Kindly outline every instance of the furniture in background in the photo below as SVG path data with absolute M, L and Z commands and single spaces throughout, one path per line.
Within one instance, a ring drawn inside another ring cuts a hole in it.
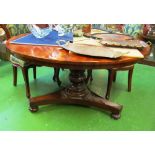
M 144 25 L 142 24 L 124 24 L 123 29 L 123 34 L 129 35 L 135 38 L 136 39 L 141 39 L 141 36 L 143 32 L 143 29 Z
M 4 29 L 3 31 L 3 27 L 2 29 L 0 25 L 0 59 L 4 60 L 8 60 L 9 58 L 9 53 L 8 53 L 6 48 L 3 42 L 6 40 L 6 35 Z
M 143 35 L 142 37 L 144 41 L 148 42 L 149 43 L 151 47 L 151 51 L 150 52 L 147 56 L 147 57 L 142 60 L 141 59 L 138 63 L 151 66 L 155 66 L 155 35 Z
M 110 94 L 112 86 L 112 83 L 116 81 L 116 72 L 119 71 L 128 71 L 128 92 L 132 91 L 131 90 L 132 82 L 132 77 L 134 66 L 135 65 L 130 65 L 128 66 L 116 68 L 108 69 L 108 80 L 107 89 L 106 93 L 105 98 L 108 99 L 110 98 Z
M 112 117 L 116 119 L 120 118 L 120 114 L 122 109 L 122 106 L 118 104 L 110 102 L 96 94 L 90 90 L 88 88 L 85 82 L 86 77 L 85 74 L 85 70 L 92 69 L 104 69 L 119 68 L 132 65 L 138 61 L 139 61 L 139 58 L 127 57 L 120 57 L 118 62 L 116 59 L 112 59 L 104 58 L 100 59 L 95 57 L 91 57 L 67 52 L 69 51 L 55 46 L 51 46 L 47 48 L 47 46 L 40 46 L 40 48 L 36 48 L 32 45 L 25 45 L 11 44 L 10 41 L 19 38 L 25 35 L 21 35 L 12 38 L 8 40 L 6 44 L 7 48 L 11 50 L 15 54 L 21 56 L 26 61 L 32 61 L 35 65 L 39 65 L 53 67 L 57 66 L 57 67 L 71 70 L 70 71 L 69 78 L 71 85 L 49 94 L 36 97 L 30 97 L 29 100 L 30 111 L 35 112 L 39 110 L 39 106 L 49 104 L 55 103 L 66 104 L 74 104 L 88 106 L 92 106 L 100 108 L 110 112 Z M 151 47 L 147 46 L 140 51 L 144 56 L 149 52 L 150 48 Z M 32 48 L 35 49 L 32 54 L 31 50 Z M 60 53 L 56 55 L 55 52 Z M 53 58 L 51 55 L 55 55 Z
M 65 29 L 67 29 L 68 28 L 73 30 L 73 36 L 76 37 L 80 37 L 87 33 L 90 33 L 91 29 L 91 24 L 61 24 L 61 26 Z M 54 81 L 57 81 L 58 85 L 61 85 L 61 80 L 60 82 L 59 76 L 60 68 L 55 68 L 54 67 L 55 71 L 53 78 Z M 87 76 L 90 75 L 91 70 L 87 70 Z M 63 68 L 60 69 L 64 70 Z
M 141 36 L 142 40 L 146 41 L 146 43 L 147 41 L 149 45 L 150 43 L 151 48 L 150 52 L 144 59 L 139 61 L 138 63 L 151 66 L 155 66 L 155 24 L 145 24 L 143 30 L 143 34 Z
M 132 77 L 133 73 L 134 65 L 130 65 L 128 66 L 116 68 L 111 68 L 113 69 L 107 71 L 109 72 L 108 78 L 108 82 L 106 96 L 105 95 L 106 99 L 109 99 L 110 97 L 110 93 L 112 85 L 113 80 L 114 82 L 116 81 L 116 77 L 117 71 L 128 71 L 128 92 L 131 92 L 132 82 Z M 137 39 L 138 38 L 141 36 L 142 30 L 143 25 L 141 24 L 124 24 L 124 26 L 122 28 L 122 33 L 133 37 Z
M 105 24 L 103 30 L 107 29 L 111 34 L 111 38 L 109 34 L 108 38 L 106 34 L 103 34 L 99 36 L 101 37 L 97 39 L 101 39 L 110 40 L 113 36 L 114 35 L 113 33 L 119 32 L 119 29 L 121 34 L 122 32 L 125 35 L 126 35 L 130 36 L 127 38 L 123 37 L 125 38 L 123 39 L 122 34 L 120 36 L 120 40 L 125 39 L 130 39 L 137 38 L 141 35 L 142 31 L 143 24 L 127 24 L 123 26 L 122 24 Z M 116 67 L 109 69 L 108 70 L 108 78 L 107 89 L 105 97 L 107 99 L 111 98 L 110 97 L 110 93 L 113 81 L 116 81 L 116 77 L 117 71 L 128 71 L 128 89 L 129 93 L 131 91 L 132 83 L 132 78 L 134 66 L 132 65 L 128 65 L 130 66 L 120 67 L 116 68 Z M 87 83 L 90 79 L 91 82 L 93 80 L 92 73 L 91 69 L 90 71 L 89 69 L 88 74 L 86 81 Z M 93 36 L 94 38 L 94 35 Z M 115 40 L 115 37 L 114 38 Z
M 16 86 L 17 86 L 17 68 L 19 68 L 20 67 L 22 71 L 24 80 L 25 82 L 26 91 L 26 95 L 29 99 L 30 95 L 29 81 L 28 74 L 28 70 L 29 68 L 33 68 L 33 75 L 35 80 L 36 78 L 36 65 L 27 62 L 22 60 L 21 58 L 17 57 L 14 55 L 10 55 L 10 58 L 9 59 L 12 64 L 13 70 L 13 85 Z M 27 25 L 21 24 L 1 24 L 0 26 L 2 27 L 6 34 L 6 38 L 7 40 L 11 38 L 12 36 L 16 36 L 16 35 L 24 33 L 28 33 L 29 31 L 26 26 Z
M 16 86 L 17 86 L 17 68 L 21 68 L 23 76 L 25 83 L 26 91 L 26 95 L 29 99 L 31 95 L 30 92 L 29 79 L 28 75 L 28 71 L 31 67 L 33 70 L 33 76 L 35 80 L 36 78 L 36 65 L 33 63 L 27 62 L 29 61 L 24 61 L 23 59 L 18 56 L 12 54 L 10 55 L 9 53 L 9 60 L 12 64 L 13 70 L 13 85 Z M 28 29 L 26 24 L 0 24 L 0 27 L 5 31 L 6 37 L 7 40 L 14 36 L 25 33 L 30 33 Z M 57 81 L 58 85 L 60 85 L 61 84 L 59 78 L 58 74 L 60 69 L 56 68 L 54 69 L 55 73 L 52 80 Z M 44 28 L 48 26 L 47 24 L 37 24 L 38 27 Z M 8 53 L 10 52 L 5 48 L 3 44 L 3 46 Z

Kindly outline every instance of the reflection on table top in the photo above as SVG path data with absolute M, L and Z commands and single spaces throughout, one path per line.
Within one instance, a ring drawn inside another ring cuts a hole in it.
M 49 66 L 54 64 L 60 66 L 58 65 L 72 66 L 70 65 L 81 67 L 85 66 L 85 68 L 110 68 L 116 66 L 121 66 L 129 64 L 129 65 L 134 63 L 139 60 L 138 58 L 124 57 L 123 56 L 119 58 L 115 59 L 101 58 L 92 57 L 80 55 L 70 52 L 68 50 L 62 49 L 61 47 L 43 46 L 25 45 L 11 44 L 10 41 L 18 38 L 22 36 L 24 36 L 24 34 L 21 35 L 13 37 L 9 40 L 8 40 L 6 44 L 7 48 L 13 51 L 11 52 L 20 56 L 24 59 L 31 61 L 37 61 L 47 63 L 49 64 Z M 144 56 L 148 54 L 150 49 L 150 47 L 148 46 L 142 50 L 141 51 L 141 52 Z

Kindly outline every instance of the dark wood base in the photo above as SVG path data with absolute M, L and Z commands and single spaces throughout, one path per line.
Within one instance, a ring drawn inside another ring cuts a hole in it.
M 70 80 L 72 84 L 71 85 L 71 86 L 64 88 L 56 92 L 41 96 L 37 97 L 29 98 L 30 106 L 29 110 L 33 112 L 39 111 L 38 110 L 38 106 L 42 105 L 53 104 L 51 103 L 70 104 L 74 104 L 78 105 L 91 106 L 95 107 L 100 108 L 109 112 L 111 112 L 111 116 L 115 119 L 119 119 L 120 117 L 120 113 L 122 109 L 122 106 L 118 104 L 114 103 L 111 102 L 97 95 L 87 88 L 85 81 L 86 78 L 84 72 L 86 71 L 82 70 L 71 70 L 69 77 Z

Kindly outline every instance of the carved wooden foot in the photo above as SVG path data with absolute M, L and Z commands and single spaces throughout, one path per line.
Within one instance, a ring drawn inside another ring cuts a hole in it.
M 37 105 L 30 105 L 29 108 L 30 111 L 33 112 L 37 112 L 39 109 Z
M 115 119 L 119 119 L 121 117 L 120 113 L 116 114 L 115 113 L 111 113 L 111 117 Z
M 111 102 L 99 96 L 88 89 L 85 83 L 85 77 L 84 70 L 71 70 L 71 72 L 69 76 L 69 78 L 72 84 L 71 85 L 71 86 L 64 88 L 63 89 L 56 92 L 41 96 L 38 97 L 34 97 L 29 99 L 30 103 L 30 108 L 31 106 L 32 111 L 37 111 L 39 105 L 43 105 L 55 103 L 64 104 L 74 104 L 78 105 L 91 106 L 95 107 L 100 108 L 109 112 L 110 112 L 112 117 L 116 119 L 120 118 L 120 113 L 122 109 L 122 106 L 118 104 L 114 103 Z

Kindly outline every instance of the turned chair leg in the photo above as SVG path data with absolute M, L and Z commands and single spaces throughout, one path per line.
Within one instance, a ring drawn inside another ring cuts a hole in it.
M 87 72 L 87 74 L 86 83 L 88 83 L 90 79 L 91 82 L 93 79 L 92 73 L 92 69 L 88 69 Z
M 53 79 L 56 83 L 57 81 L 58 86 L 62 85 L 61 84 L 61 80 L 60 82 L 59 76 L 60 68 L 54 68 L 54 74 Z
M 17 67 L 13 65 L 13 85 L 16 86 L 17 86 Z
M 133 72 L 133 68 L 129 70 L 128 75 L 128 91 L 130 92 L 131 91 L 132 79 Z
M 22 67 L 22 71 L 25 83 L 26 90 L 26 94 L 27 98 L 30 98 L 31 95 L 30 94 L 29 79 L 28 76 L 28 68 L 26 67 Z
M 112 84 L 115 72 L 114 70 L 110 70 L 109 68 L 108 73 L 108 79 L 107 90 L 105 98 L 108 99 L 110 98 L 110 93 L 112 86 Z
M 36 66 L 34 66 L 33 69 L 33 76 L 35 80 L 36 78 Z
M 116 81 L 116 77 L 117 73 L 115 72 L 118 70 L 114 69 L 116 70 L 112 69 L 109 69 L 108 71 L 109 75 L 108 73 L 108 79 L 107 90 L 105 98 L 108 99 L 110 98 L 110 93 L 112 86 L 112 82 L 114 81 L 115 82 Z M 133 71 L 134 67 L 132 66 L 128 66 L 128 67 L 121 69 L 124 71 L 128 70 L 128 91 L 130 92 L 131 91 L 132 79 Z
M 115 71 L 114 73 L 113 82 L 117 81 L 116 80 L 117 72 Z

